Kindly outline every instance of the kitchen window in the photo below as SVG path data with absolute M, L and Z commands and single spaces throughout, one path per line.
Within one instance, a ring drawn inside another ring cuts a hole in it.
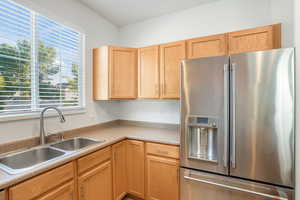
M 82 91 L 82 60 L 83 56 L 82 47 L 82 43 L 83 35 L 80 33 L 59 23 L 13 2 L 9 0 L 1 0 L 0 3 L 0 117 L 22 115 L 35 113 L 48 106 L 54 106 L 62 109 L 77 110 L 83 108 Z

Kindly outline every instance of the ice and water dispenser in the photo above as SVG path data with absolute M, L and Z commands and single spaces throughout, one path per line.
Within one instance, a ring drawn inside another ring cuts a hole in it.
M 213 162 L 218 162 L 217 147 L 218 122 L 218 120 L 216 119 L 207 117 L 193 116 L 189 116 L 188 119 L 187 127 L 189 148 L 189 159 L 194 159 L 208 161 Z

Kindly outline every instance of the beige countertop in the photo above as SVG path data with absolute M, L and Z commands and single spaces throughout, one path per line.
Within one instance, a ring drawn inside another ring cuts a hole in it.
M 82 129 L 72 136 L 81 136 L 98 139 L 104 139 L 105 142 L 97 144 L 91 146 L 75 152 L 62 158 L 57 159 L 51 162 L 45 166 L 35 168 L 28 171 L 24 172 L 14 175 L 7 174 L 6 172 L 0 170 L 0 189 L 4 189 L 27 179 L 54 168 L 58 166 L 71 161 L 95 151 L 110 145 L 127 138 L 132 139 L 141 140 L 151 142 L 155 142 L 173 145 L 179 145 L 179 131 L 175 129 L 156 128 L 142 127 L 130 125 L 113 125 L 105 127 L 98 127 L 86 129 L 87 130 Z

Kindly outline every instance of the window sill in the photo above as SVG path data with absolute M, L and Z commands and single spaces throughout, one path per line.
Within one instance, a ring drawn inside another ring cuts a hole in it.
M 0 122 L 6 122 L 22 120 L 37 119 L 41 118 L 40 117 L 40 112 L 33 112 L 31 113 L 20 114 L 14 115 L 0 116 Z M 62 109 L 63 114 L 66 115 L 73 115 L 82 114 L 87 112 L 85 108 L 80 108 L 76 109 L 67 110 Z M 45 118 L 52 117 L 56 117 L 58 114 L 54 111 L 50 110 L 46 113 L 45 114 Z

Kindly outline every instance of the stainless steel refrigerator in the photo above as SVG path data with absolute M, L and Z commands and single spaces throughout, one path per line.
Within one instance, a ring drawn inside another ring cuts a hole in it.
M 181 74 L 181 140 L 180 154 L 181 158 L 181 200 L 268 200 L 272 199 L 289 200 L 294 199 L 294 190 L 295 182 L 294 178 L 295 136 L 295 94 L 294 71 L 294 48 L 272 50 L 238 54 L 226 56 L 186 60 L 182 61 Z

